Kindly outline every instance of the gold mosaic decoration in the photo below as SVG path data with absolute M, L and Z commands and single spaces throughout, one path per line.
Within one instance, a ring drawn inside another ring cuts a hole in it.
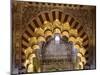
M 43 26 L 42 24 L 40 28 L 35 28 L 34 34 L 38 35 L 38 37 L 36 36 L 34 36 L 30 38 L 28 38 L 30 46 L 24 50 L 24 52 L 26 56 L 26 60 L 24 64 L 24 65 L 27 69 L 28 72 L 34 72 L 34 65 L 35 67 L 37 72 L 41 72 L 38 60 L 37 61 L 36 52 L 35 54 L 36 50 L 40 49 L 39 45 L 37 45 L 41 42 L 46 42 L 46 38 L 49 36 L 53 36 L 56 32 L 57 33 L 61 34 L 61 36 L 65 36 L 68 37 L 68 41 L 69 41 L 73 42 L 74 46 L 74 49 L 75 47 L 78 51 L 77 52 L 77 56 L 80 60 L 79 59 L 75 65 L 75 69 L 83 69 L 85 64 L 86 64 L 86 60 L 84 56 L 84 55 L 86 51 L 86 50 L 83 46 L 83 40 L 78 34 L 78 33 L 77 29 L 75 29 L 71 28 L 68 22 L 62 23 L 57 19 L 55 21 L 51 23 L 52 22 L 46 21 L 45 20 Z M 32 64 L 33 63 L 35 64 Z

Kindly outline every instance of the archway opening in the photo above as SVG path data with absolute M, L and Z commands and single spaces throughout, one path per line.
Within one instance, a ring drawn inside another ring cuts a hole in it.
M 22 48 L 25 55 L 25 59 L 24 57 L 25 62 L 23 62 L 23 66 L 24 66 L 27 72 L 43 72 L 48 71 L 65 70 L 82 69 L 84 69 L 84 65 L 86 64 L 85 53 L 88 46 L 88 38 L 86 34 L 82 31 L 82 27 L 72 18 L 65 14 L 65 15 L 64 19 L 62 16 L 60 20 L 58 19 L 56 19 L 53 21 L 52 17 L 50 17 L 48 18 L 52 20 L 51 21 L 47 21 L 46 19 L 46 15 L 42 20 L 42 22 L 44 18 L 44 20 L 43 25 L 40 18 L 40 20 L 39 21 L 39 17 L 35 19 L 32 20 L 28 26 L 28 27 L 25 32 L 22 36 L 27 40 L 27 43 L 24 39 L 22 42 Z M 57 60 L 52 60 L 52 62 L 49 62 L 52 59 L 47 60 L 46 61 L 47 56 L 49 59 L 49 55 L 54 58 L 54 55 Z M 56 66 L 52 65 L 53 63 L 54 65 L 54 62 L 59 63 L 59 66 L 55 65 Z M 47 64 L 52 64 L 50 65 L 47 67 L 46 63 Z M 57 13 L 59 11 L 51 11 Z M 65 63 L 65 65 L 62 65 L 62 62 Z M 65 58 L 67 59 L 65 60 L 63 60 L 64 57 Z M 70 62 L 68 66 L 68 64 L 69 60 Z M 62 57 L 62 59 L 58 60 Z M 49 13 L 48 15 L 50 15 Z M 41 23 L 42 25 L 40 25 Z M 66 20 L 67 19 L 69 20 Z

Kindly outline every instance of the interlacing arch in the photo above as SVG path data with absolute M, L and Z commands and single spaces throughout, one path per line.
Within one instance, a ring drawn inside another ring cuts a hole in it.
M 72 42 L 74 44 L 74 48 L 78 49 L 77 50 L 77 61 L 75 65 L 75 68 L 73 69 L 84 69 L 84 65 L 86 64 L 86 60 L 85 55 L 86 51 L 87 47 L 86 49 L 88 43 L 87 42 L 87 36 L 84 32 L 80 33 L 81 32 L 80 28 L 81 30 L 81 26 L 73 26 L 75 25 L 71 26 L 73 25 L 69 25 L 73 23 L 69 22 L 73 20 L 71 18 L 70 21 L 64 21 L 62 23 L 61 18 L 59 21 L 59 16 L 58 18 L 52 21 L 52 22 L 47 20 L 46 18 L 43 23 L 40 23 L 43 25 L 38 26 L 38 25 L 36 26 L 37 23 L 36 20 L 33 20 L 33 22 L 31 22 L 31 26 L 29 23 L 28 27 L 29 26 L 23 35 L 21 36 L 23 36 L 22 40 L 23 38 L 22 45 L 22 50 L 25 55 L 24 59 L 23 57 L 22 59 L 26 60 L 23 62 L 23 66 L 27 69 L 27 72 L 41 72 L 41 66 L 37 59 L 38 57 L 36 53 L 36 51 L 40 49 L 40 47 L 39 43 L 44 42 L 46 42 L 47 41 L 49 37 L 53 37 L 56 34 L 60 34 L 62 38 L 63 37 L 64 37 L 69 41 L 68 42 Z M 57 12 L 56 16 L 59 12 L 57 11 L 52 11 L 52 13 Z M 38 21 L 39 22 L 40 22 L 39 18 Z M 42 17 L 44 15 L 43 13 Z M 62 19 L 64 20 L 64 18 Z M 66 41 L 64 41 L 66 42 L 68 41 Z M 66 15 L 65 16 L 66 18 Z M 76 22 L 75 23 L 76 25 Z M 86 35 L 83 35 L 84 34 Z

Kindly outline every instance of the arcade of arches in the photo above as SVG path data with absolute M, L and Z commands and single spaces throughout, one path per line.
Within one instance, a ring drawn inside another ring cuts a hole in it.
M 94 10 L 96 9 L 94 7 L 90 8 L 89 6 L 84 6 L 76 5 L 78 6 L 73 5 L 71 6 L 56 4 L 50 3 L 52 4 L 46 3 L 41 3 L 35 2 L 37 3 L 25 2 L 16 2 L 13 4 L 14 8 L 12 8 L 14 13 L 13 15 L 14 21 L 13 20 L 14 24 L 12 27 L 13 29 L 13 48 L 14 50 L 12 55 L 14 56 L 13 59 L 13 69 L 16 69 L 17 67 L 19 73 L 23 73 L 42 72 L 56 71 L 73 70 L 94 69 L 95 67 L 95 15 L 92 15 L 93 14 L 95 14 Z M 72 11 L 77 11 L 81 14 L 76 14 L 79 16 L 81 15 L 82 16 L 82 11 L 84 14 L 84 16 L 83 17 L 78 17 L 72 15 L 77 13 Z M 86 27 L 85 23 L 82 22 L 86 22 L 87 26 L 89 24 L 93 25 L 94 30 L 90 28 L 90 31 L 87 30 L 89 30 L 89 26 Z M 91 23 L 88 23 L 84 17 L 85 16 L 87 17 L 88 16 Z M 69 10 L 65 12 L 62 8 L 67 10 Z M 83 18 L 79 20 L 78 19 L 78 18 Z M 91 20 L 91 16 L 92 18 L 92 23 Z M 88 13 L 91 14 L 89 16 Z M 79 11 L 80 9 L 81 11 L 81 12 Z M 40 5 L 41 7 L 38 6 Z M 68 12 L 70 11 L 71 13 Z M 90 12 L 93 11 L 92 13 Z M 91 32 L 90 34 L 88 33 Z M 91 66 L 92 64 L 92 68 Z

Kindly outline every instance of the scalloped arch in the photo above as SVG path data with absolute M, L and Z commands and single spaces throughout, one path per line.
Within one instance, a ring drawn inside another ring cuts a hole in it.
M 52 25 L 55 20 L 59 20 L 60 23 L 63 24 L 67 22 L 70 26 L 71 29 L 76 29 L 78 33 L 78 36 L 83 39 L 83 45 L 82 45 L 86 50 L 88 48 L 89 44 L 88 36 L 84 30 L 83 29 L 83 28 L 77 20 L 69 14 L 67 14 L 63 12 L 58 10 L 59 9 L 55 9 L 51 11 L 45 11 L 38 14 L 37 16 L 30 20 L 30 21 L 27 26 L 27 27 L 22 35 L 22 53 L 25 53 L 25 51 L 29 46 L 30 48 L 30 46 L 29 42 L 30 38 L 35 37 L 37 38 L 37 36 L 38 38 L 37 33 L 33 33 L 37 30 L 35 29 L 38 28 L 36 29 L 41 28 L 40 31 L 41 33 L 39 34 L 44 34 L 44 31 L 46 30 L 42 29 L 42 28 L 44 24 L 45 21 L 46 23 L 46 21 L 51 23 Z M 84 53 L 84 51 L 80 51 L 78 52 L 81 53 L 76 56 L 80 57 L 80 59 L 84 58 L 82 57 L 82 53 Z M 79 66 L 82 66 L 79 68 L 83 68 L 83 67 L 82 63 L 79 63 Z M 84 61 L 80 60 L 84 63 L 86 63 L 85 58 Z M 24 60 L 25 60 L 25 56 L 24 58 L 21 59 Z M 43 38 L 41 39 L 45 40 L 45 38 Z M 50 35 L 52 35 L 51 32 Z M 78 48 L 77 45 L 76 48 Z M 51 31 L 52 33 L 52 28 Z

